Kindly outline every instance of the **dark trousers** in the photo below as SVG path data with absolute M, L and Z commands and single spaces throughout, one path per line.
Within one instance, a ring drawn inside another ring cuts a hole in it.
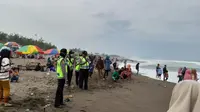
M 68 86 L 71 86 L 71 81 L 73 73 L 73 69 L 71 70 L 70 68 L 68 71 L 67 80 L 68 78 L 67 84 L 68 82 Z
M 89 70 L 87 69 L 80 69 L 79 83 L 79 88 L 82 89 L 83 89 L 83 83 L 84 85 L 84 89 L 87 90 L 88 88 L 88 80 Z
M 56 94 L 55 103 L 55 107 L 57 107 L 63 104 L 63 91 L 65 83 L 65 79 L 58 79 L 58 84 Z
M 110 70 L 105 70 L 104 74 L 104 78 L 106 78 L 106 76 L 108 76 Z
M 79 81 L 79 71 L 74 72 L 76 73 L 76 84 L 78 87 Z
M 14 76 L 12 77 L 11 78 L 11 82 L 16 81 L 17 82 L 19 78 L 18 76 Z

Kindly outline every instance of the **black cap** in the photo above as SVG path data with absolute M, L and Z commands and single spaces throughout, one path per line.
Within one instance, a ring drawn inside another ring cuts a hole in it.
M 67 49 L 63 48 L 60 50 L 60 57 L 61 55 L 64 59 L 65 58 L 67 53 Z
M 87 55 L 87 51 L 83 51 L 82 54 Z

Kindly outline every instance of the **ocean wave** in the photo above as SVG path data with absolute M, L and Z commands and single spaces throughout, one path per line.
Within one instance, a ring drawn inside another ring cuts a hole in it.
M 154 71 L 156 67 L 158 63 L 159 63 L 161 67 L 164 67 L 164 65 L 168 65 L 167 66 L 170 71 L 175 71 L 173 72 L 179 71 L 177 70 L 181 67 L 194 68 L 198 70 L 196 71 L 200 71 L 200 62 L 191 61 L 187 61 L 171 60 L 157 60 L 153 59 L 149 60 L 145 59 L 141 59 L 137 57 L 132 59 L 134 60 L 138 60 L 136 61 L 141 62 L 140 65 L 141 68 L 150 69 L 154 69 Z M 126 63 L 131 65 L 134 70 L 135 68 L 136 62 L 128 62 Z M 120 63 L 120 67 L 124 66 L 124 63 Z

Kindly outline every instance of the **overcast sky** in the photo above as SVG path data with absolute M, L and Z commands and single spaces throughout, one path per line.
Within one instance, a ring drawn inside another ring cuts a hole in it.
M 102 52 L 114 54 L 118 54 L 129 57 L 135 57 L 165 59 L 194 60 L 200 60 L 200 0 L 0 0 L 0 31 L 11 33 L 15 32 L 25 36 L 34 37 L 34 34 L 41 36 L 46 40 L 55 44 L 60 48 L 64 47 L 71 48 L 79 47 L 91 51 Z

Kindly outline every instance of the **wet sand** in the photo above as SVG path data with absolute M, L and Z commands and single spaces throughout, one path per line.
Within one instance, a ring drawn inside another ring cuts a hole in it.
M 26 71 L 22 71 L 20 74 L 20 79 L 19 83 L 11 83 L 11 98 L 12 98 L 11 102 L 15 107 L 4 108 L 6 107 L 0 107 L 0 112 L 44 112 L 43 106 L 50 104 L 50 106 L 46 108 L 45 112 L 166 112 L 168 108 L 172 90 L 175 84 L 171 83 L 166 83 L 167 87 L 164 87 L 165 83 L 164 82 L 152 79 L 142 76 L 135 76 L 133 81 L 129 81 L 125 80 L 125 81 L 112 82 L 110 77 L 105 81 L 99 79 L 96 73 L 89 80 L 89 90 L 87 91 L 78 89 L 76 86 L 70 89 L 66 87 L 64 93 L 66 95 L 73 95 L 73 98 L 70 98 L 71 102 L 66 102 L 67 105 L 61 109 L 54 109 L 53 105 L 57 83 L 56 74 L 52 72 L 49 76 L 45 72 Z M 74 78 L 73 83 L 74 85 Z

